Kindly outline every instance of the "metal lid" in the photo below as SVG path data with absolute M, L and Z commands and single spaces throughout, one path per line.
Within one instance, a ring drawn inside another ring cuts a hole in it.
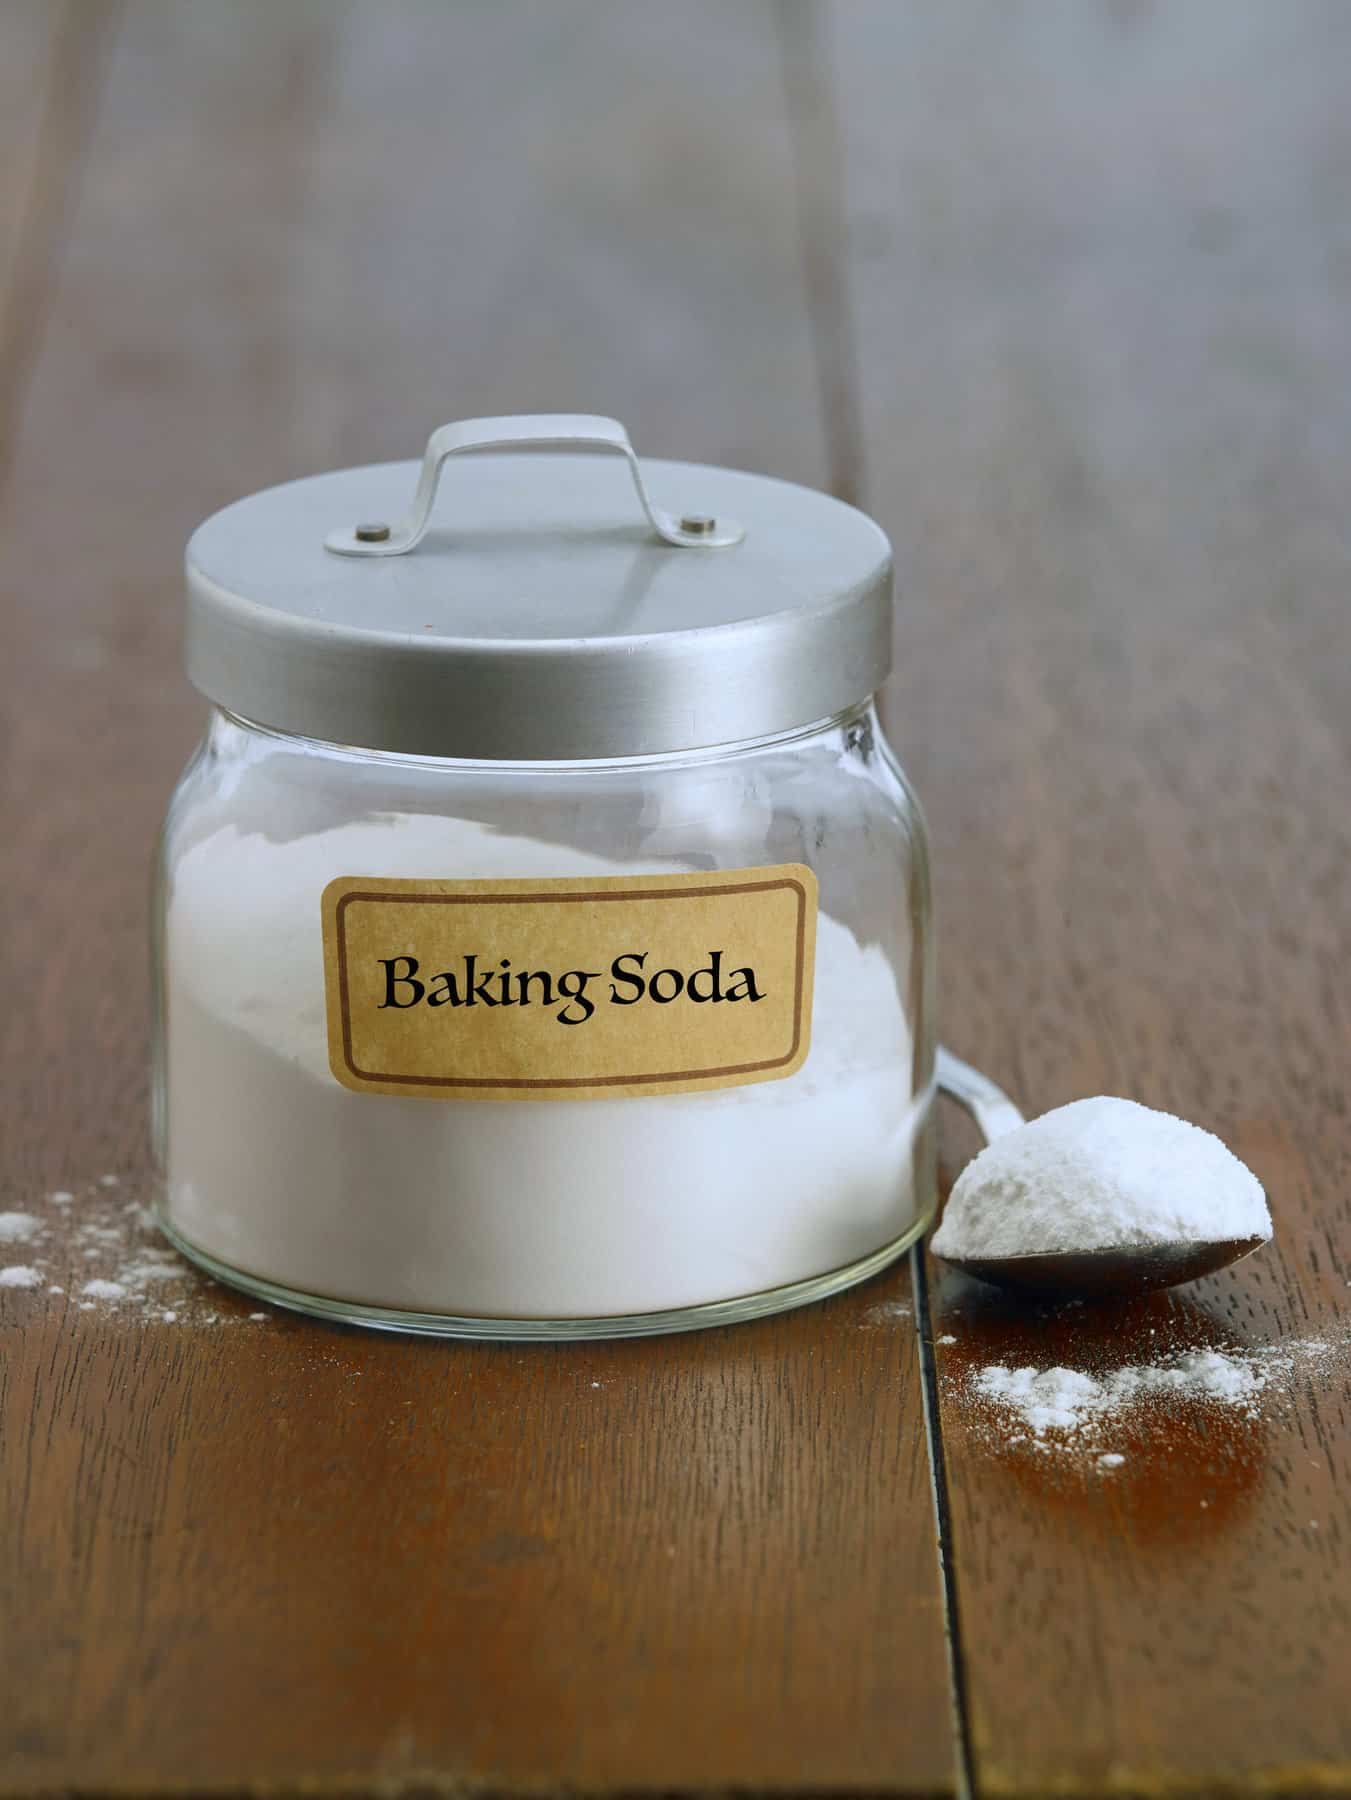
M 772 734 L 828 716 L 871 695 L 890 669 L 891 558 L 885 534 L 865 515 L 817 491 L 738 471 L 678 462 L 638 462 L 620 425 L 571 415 L 470 421 L 434 433 L 423 463 L 392 463 L 314 476 L 247 497 L 206 520 L 188 544 L 187 672 L 204 695 L 231 712 L 275 729 L 351 745 L 423 755 L 512 760 L 611 758 L 705 747 Z M 456 452 L 508 446 L 511 452 L 457 465 L 430 526 L 441 465 Z M 619 450 L 631 474 L 597 454 L 538 455 L 542 445 Z

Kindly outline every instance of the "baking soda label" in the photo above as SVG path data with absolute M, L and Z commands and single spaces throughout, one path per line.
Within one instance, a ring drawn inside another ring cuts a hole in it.
M 644 876 L 471 880 L 339 877 L 323 891 L 322 912 L 329 1060 L 334 1078 L 353 1091 L 449 1098 L 576 1099 L 679 1093 L 783 1079 L 800 1069 L 809 1051 L 817 903 L 817 879 L 806 866 L 792 864 L 739 870 Z

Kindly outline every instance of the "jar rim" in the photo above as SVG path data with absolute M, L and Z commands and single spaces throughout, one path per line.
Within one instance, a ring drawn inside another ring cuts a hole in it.
M 676 752 L 664 751 L 628 756 L 535 759 L 453 756 L 393 750 L 340 742 L 269 725 L 212 702 L 212 716 L 250 733 L 266 737 L 308 753 L 349 760 L 444 770 L 449 773 L 509 771 L 543 776 L 628 769 L 658 770 L 731 760 L 782 747 L 850 725 L 865 718 L 876 718 L 876 695 L 870 696 L 815 720 L 783 730 L 717 745 L 706 745 Z

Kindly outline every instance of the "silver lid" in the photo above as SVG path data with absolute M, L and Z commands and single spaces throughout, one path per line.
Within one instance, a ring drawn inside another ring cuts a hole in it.
M 875 692 L 890 669 L 891 560 L 887 538 L 871 519 L 825 494 L 762 476 L 676 461 L 639 463 L 615 422 L 571 415 L 466 422 L 434 433 L 424 462 L 384 464 L 315 476 L 251 495 L 207 519 L 188 544 L 187 670 L 196 687 L 223 708 L 265 726 L 327 741 L 413 754 L 511 760 L 611 758 L 706 747 L 777 733 L 836 713 Z M 508 445 L 511 453 L 464 461 L 447 479 L 434 526 L 429 524 L 442 464 L 456 452 Z M 619 450 L 630 472 L 595 454 L 538 455 L 540 445 Z

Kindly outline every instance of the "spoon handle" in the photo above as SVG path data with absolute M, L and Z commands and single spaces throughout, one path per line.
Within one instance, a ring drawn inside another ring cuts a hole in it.
M 1016 1104 L 993 1081 L 940 1045 L 936 1055 L 936 1077 L 939 1088 L 960 1104 L 971 1115 L 989 1143 L 1026 1123 Z

